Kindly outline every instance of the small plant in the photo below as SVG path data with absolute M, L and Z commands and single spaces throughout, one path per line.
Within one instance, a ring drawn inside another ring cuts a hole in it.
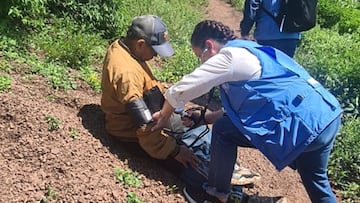
M 50 131 L 51 132 L 56 130 L 60 128 L 60 126 L 59 128 L 61 122 L 59 121 L 61 120 L 55 117 L 50 115 L 46 115 L 45 118 L 45 119 L 49 125 L 48 127 L 48 131 Z
M 5 60 L 0 60 L 0 69 L 6 72 L 6 73 L 10 73 L 12 69 L 11 65 Z
M 48 188 L 47 189 L 47 190 L 44 196 L 42 197 L 40 201 L 36 201 L 35 203 L 48 203 L 53 201 L 51 200 L 57 200 L 58 198 L 56 194 L 54 189 L 50 187 Z
M 55 95 L 51 95 L 51 94 L 47 96 L 46 99 L 51 102 L 55 101 L 57 98 Z
M 76 84 L 71 81 L 70 79 L 66 68 L 55 64 L 54 63 L 36 62 L 32 70 L 33 73 L 37 73 L 49 79 L 49 83 L 52 88 L 56 90 L 62 89 L 66 90 L 71 89 L 76 89 Z
M 139 198 L 134 192 L 129 192 L 126 197 L 126 203 L 143 203 L 144 201 Z
M 11 78 L 7 76 L 0 75 L 0 92 L 2 92 L 6 90 L 10 89 L 11 85 Z
M 117 182 L 121 183 L 127 186 L 135 187 L 139 187 L 142 183 L 137 172 L 132 172 L 128 170 L 124 170 L 119 168 L 115 168 L 114 171 L 115 177 Z
M 74 138 L 78 138 L 78 133 L 76 129 L 74 128 L 70 128 L 70 132 L 69 133 L 70 137 Z
M 177 185 L 173 185 L 171 186 L 167 186 L 166 191 L 166 192 L 170 194 L 174 193 L 179 190 L 178 186 Z
M 90 85 L 92 89 L 98 93 L 102 92 L 101 91 L 101 81 L 99 75 L 96 71 L 93 70 L 91 66 L 80 67 L 80 72 L 79 77 L 83 80 L 88 84 Z

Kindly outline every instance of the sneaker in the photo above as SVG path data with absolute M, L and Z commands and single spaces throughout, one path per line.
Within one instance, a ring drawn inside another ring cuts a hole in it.
M 205 191 L 203 190 L 199 191 L 195 191 L 185 187 L 183 190 L 184 195 L 186 199 L 189 203 L 221 203 L 221 201 L 216 197 L 209 194 Z M 230 193 L 229 197 L 226 203 L 246 203 L 248 200 L 248 195 L 247 195 L 240 190 L 234 189 L 232 189 Z
M 239 166 L 238 164 L 235 164 L 234 170 L 232 175 L 231 184 L 234 185 L 249 185 L 253 184 L 260 179 L 261 179 L 261 177 L 259 173 L 254 172 L 247 168 Z

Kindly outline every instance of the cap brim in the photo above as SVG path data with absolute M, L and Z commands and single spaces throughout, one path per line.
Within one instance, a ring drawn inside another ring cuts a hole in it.
M 174 53 L 174 51 L 172 47 L 168 41 L 166 41 L 166 42 L 160 45 L 152 45 L 152 47 L 155 51 L 157 53 L 162 57 L 168 57 L 173 55 Z

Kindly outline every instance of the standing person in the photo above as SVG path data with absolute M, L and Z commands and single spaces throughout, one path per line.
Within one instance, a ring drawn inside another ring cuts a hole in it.
M 195 156 L 193 148 L 190 150 L 182 141 L 181 136 L 186 127 L 193 126 L 194 122 L 187 119 L 181 119 L 180 115 L 174 114 L 167 119 L 165 127 L 173 133 L 176 132 L 178 139 L 162 130 L 152 131 L 151 113 L 145 114 L 149 107 L 144 101 L 144 95 L 155 87 L 159 89 L 161 95 L 165 89 L 165 84 L 157 80 L 153 74 L 147 61 L 158 55 L 165 57 L 173 55 L 174 51 L 168 40 L 168 32 L 166 26 L 158 16 L 152 15 L 136 16 L 127 31 L 127 35 L 116 40 L 110 45 L 107 51 L 103 66 L 102 77 L 102 85 L 101 108 L 105 115 L 105 127 L 107 132 L 112 136 L 125 143 L 125 146 L 134 151 L 144 151 L 149 155 L 182 179 L 187 185 L 191 185 L 195 188 L 200 187 L 207 179 L 207 168 L 200 165 L 199 155 Z M 234 177 L 234 182 L 251 183 L 259 177 L 257 175 L 244 170 L 236 173 Z M 206 142 L 206 147 L 202 147 L 203 153 L 210 159 L 208 150 L 210 143 L 205 138 L 207 134 L 204 138 Z M 161 102 L 157 97 L 155 102 Z M 244 171 L 246 176 L 241 176 Z M 202 173 L 199 173 L 199 167 Z
M 300 39 L 300 32 L 289 33 L 287 32 L 281 32 L 278 26 L 274 20 L 269 14 L 264 11 L 264 9 L 271 12 L 275 17 L 279 11 L 280 5 L 283 0 L 245 0 L 244 7 L 243 15 L 243 19 L 240 23 L 240 29 L 241 37 L 245 39 L 250 39 L 249 33 L 255 23 L 254 37 L 258 44 L 264 45 L 271 46 L 280 50 L 287 54 L 288 56 L 293 57 L 295 53 L 296 48 Z
M 203 63 L 191 73 L 185 76 L 166 91 L 165 96 L 166 100 L 162 110 L 153 114 L 156 124 L 152 130 L 160 128 L 169 117 L 175 108 L 181 106 L 186 102 L 209 91 L 212 87 L 219 86 L 222 104 L 227 114 L 214 115 L 211 111 L 204 116 L 209 122 L 214 116 L 218 117 L 213 125 L 212 137 L 210 170 L 207 184 L 203 185 L 203 191 L 199 192 L 185 188 L 184 193 L 189 202 L 202 202 L 206 200 L 212 202 L 230 202 L 234 199 L 229 197 L 230 180 L 237 153 L 237 147 L 253 147 L 261 151 L 279 171 L 288 166 L 297 170 L 300 175 L 305 188 L 312 202 L 336 203 L 336 199 L 331 189 L 326 172 L 330 152 L 341 122 L 341 114 L 342 110 L 339 103 L 333 95 L 326 90 L 323 86 L 307 73 L 305 69 L 284 53 L 268 46 L 262 46 L 252 41 L 236 39 L 231 29 L 220 22 L 206 20 L 197 24 L 192 34 L 191 39 L 192 50 Z M 246 202 L 246 194 L 241 199 Z

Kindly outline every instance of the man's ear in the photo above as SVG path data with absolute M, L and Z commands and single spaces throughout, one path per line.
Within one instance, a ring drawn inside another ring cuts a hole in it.
M 146 46 L 146 42 L 145 39 L 138 39 L 136 42 L 137 47 L 142 48 L 145 46 Z

